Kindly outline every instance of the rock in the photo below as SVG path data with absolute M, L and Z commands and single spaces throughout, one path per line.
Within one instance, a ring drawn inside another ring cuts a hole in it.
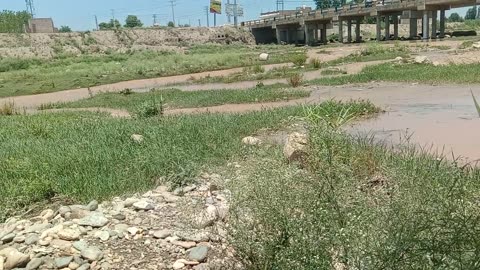
M 248 145 L 254 146 L 255 145 L 259 145 L 261 144 L 261 140 L 255 137 L 249 136 L 244 138 L 243 137 L 242 142 L 243 144 Z
M 90 268 L 90 264 L 86 263 L 88 264 L 84 264 L 82 265 L 78 268 L 76 269 L 79 270 L 89 270 Z
M 81 256 L 89 261 L 89 262 L 98 261 L 102 259 L 103 255 L 102 251 L 99 248 L 95 247 L 88 247 L 81 252 Z
M 29 227 L 25 230 L 27 234 L 28 233 L 41 233 L 46 230 L 52 228 L 53 226 L 53 225 L 48 223 L 46 224 L 35 224 Z
M 204 263 L 202 264 L 200 264 L 193 267 L 194 270 L 209 270 L 210 268 L 208 264 Z
M 52 240 L 52 238 L 51 237 L 47 237 L 44 239 L 40 239 L 38 242 L 38 244 L 42 246 L 46 246 L 50 245 L 50 244 Z
M 133 204 L 139 201 L 138 199 L 134 198 L 128 198 L 124 201 L 124 205 L 125 207 L 129 207 L 133 206 Z
M 165 230 L 155 231 L 153 235 L 153 236 L 158 239 L 164 239 L 172 235 L 172 231 L 164 229 Z
M 55 213 L 52 209 L 48 209 L 43 211 L 42 211 L 40 215 L 40 217 L 46 220 L 50 221 L 54 217 Z
M 185 233 L 180 233 L 179 237 L 183 240 L 185 241 L 200 242 L 209 242 L 210 240 L 210 234 L 206 232 L 198 232 L 196 233 L 191 233 L 193 234 Z
M 116 224 L 114 228 L 118 233 L 123 234 L 128 231 L 129 226 L 126 224 Z
M 99 231 L 95 233 L 95 237 L 96 237 L 103 241 L 107 241 L 110 237 L 110 235 L 108 231 Z
M 78 224 L 82 226 L 90 226 L 96 228 L 104 227 L 104 226 L 108 224 L 109 220 L 101 213 L 95 212 L 93 212 L 87 216 L 83 218 L 78 221 Z
M 188 193 L 193 191 L 197 188 L 196 185 L 193 185 L 185 187 L 184 186 L 183 191 L 184 193 Z
M 51 247 L 66 251 L 67 250 L 68 250 L 72 247 L 72 243 L 69 241 L 67 241 L 59 239 L 55 239 L 51 241 L 50 244 Z
M 290 162 L 300 161 L 301 162 L 305 159 L 307 155 L 306 148 L 308 140 L 306 134 L 303 134 L 296 132 L 289 135 L 285 144 L 283 152 L 286 159 Z
M 174 195 L 167 192 L 163 192 L 162 195 L 163 198 L 165 202 L 169 203 L 173 203 L 177 202 L 180 198 L 179 197 Z
M 425 64 L 430 62 L 430 61 L 427 56 L 416 56 L 414 60 L 415 63 L 420 64 Z
M 79 264 L 75 262 L 71 262 L 68 266 L 69 269 L 74 270 L 78 269 L 80 266 Z
M 180 261 L 176 261 L 172 266 L 173 269 L 181 269 L 185 267 L 185 265 L 182 261 L 178 260 Z
M 401 61 L 404 59 L 401 57 L 396 57 L 395 60 L 396 61 L 400 62 Z
M 13 242 L 17 243 L 21 243 L 25 242 L 25 238 L 26 240 L 25 236 L 16 236 L 13 240 Z
M 130 233 L 132 235 L 136 235 L 140 230 L 138 228 L 134 227 L 131 227 L 127 229 L 128 233 Z
M 180 262 L 186 265 L 190 265 L 190 266 L 194 265 L 198 265 L 199 263 L 195 261 L 188 261 L 184 259 L 181 259 L 176 262 Z
M 480 42 L 476 42 L 474 43 L 473 43 L 472 47 L 473 45 L 473 48 L 479 49 L 480 47 Z
M 441 64 L 439 62 L 435 61 L 431 63 L 433 64 L 431 65 L 436 66 L 440 66 Z
M 95 200 L 91 201 L 86 207 L 89 211 L 94 211 L 98 209 L 98 205 L 99 205 L 97 201 Z
M 451 35 L 446 34 L 444 37 L 447 38 L 451 38 Z
M 57 268 L 61 269 L 66 267 L 73 261 L 73 257 L 71 256 L 67 256 L 69 257 L 65 257 L 57 258 L 55 260 L 55 264 Z
M 156 207 L 153 204 L 147 201 L 143 200 L 142 200 L 133 204 L 133 207 L 137 210 L 143 210 L 145 211 L 152 210 Z
M 9 247 L 4 249 L 0 251 L 0 258 L 2 255 L 6 259 L 4 263 L 3 268 L 6 270 L 12 270 L 10 269 L 25 267 L 28 263 L 30 260 L 30 256 L 22 253 L 17 250 L 17 249 Z
M 116 213 L 118 214 L 114 214 L 112 217 L 117 220 L 121 221 L 126 219 L 126 216 L 125 215 L 121 213 Z
M 60 239 L 68 241 L 74 241 L 79 239 L 80 237 L 80 232 L 76 230 L 70 229 L 66 229 L 59 231 L 58 234 L 57 234 Z
M 265 53 L 261 53 L 259 56 L 259 60 L 262 61 L 267 61 L 269 58 L 269 54 Z
M 10 233 L 4 236 L 0 239 L 3 243 L 9 243 L 13 241 L 13 240 L 16 236 L 16 234 L 14 233 Z
M 83 208 L 83 206 L 72 206 L 70 208 L 71 210 L 70 214 L 69 219 L 81 219 L 86 217 L 92 213 L 88 210 Z M 66 217 L 68 216 L 67 214 Z
M 1 255 L 0 258 L 0 270 L 4 270 L 4 259 Z
M 207 246 L 200 246 L 192 248 L 188 254 L 188 259 L 194 261 L 201 262 L 205 261 L 205 260 L 207 257 L 209 249 Z
M 29 245 L 36 244 L 39 240 L 39 236 L 36 234 L 31 234 L 25 238 L 25 244 Z
M 82 241 L 77 241 L 72 244 L 75 249 L 79 251 L 81 251 L 85 250 L 88 246 L 88 245 L 85 241 L 81 240 Z
M 196 246 L 196 243 L 194 242 L 190 242 L 176 241 L 172 241 L 172 244 L 178 246 L 179 246 L 185 249 L 189 249 Z
M 196 222 L 198 227 L 201 228 L 205 228 L 213 225 L 218 218 L 218 212 L 215 206 L 213 205 L 209 205 L 205 211 L 198 216 L 197 215 Z
M 26 270 L 35 270 L 39 268 L 43 263 L 43 259 L 41 258 L 33 258 L 26 266 Z
M 71 211 L 70 207 L 66 206 L 61 206 L 58 210 L 57 212 L 59 212 L 57 213 L 63 217 L 65 217 L 66 212 L 67 213 L 70 213 Z
M 144 141 L 144 137 L 141 135 L 137 134 L 133 134 L 132 136 L 131 134 L 131 138 L 134 142 L 139 144 L 143 142 Z

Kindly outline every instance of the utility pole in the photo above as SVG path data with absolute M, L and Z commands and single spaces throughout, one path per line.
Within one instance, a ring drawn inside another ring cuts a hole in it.
M 202 20 L 198 19 L 198 26 L 201 27 L 201 21 Z
M 111 9 L 112 17 L 112 23 L 114 28 L 117 29 L 117 26 L 115 18 L 115 10 L 113 9 Z
M 227 19 L 228 23 L 231 23 L 231 14 L 229 13 L 227 13 Z M 230 7 L 230 0 L 227 0 L 227 7 Z
M 156 26 L 157 24 L 157 14 L 153 14 L 153 26 Z
M 174 8 L 176 0 L 169 0 L 170 4 L 171 4 L 172 16 L 172 21 L 174 24 L 175 26 L 175 12 Z
M 216 18 L 217 16 L 216 15 L 218 14 L 214 13 L 214 27 L 216 27 L 217 22 L 216 24 L 217 20 Z
M 234 26 L 237 27 L 238 27 L 238 18 L 237 13 L 238 11 L 237 0 L 234 0 L 234 11 L 233 9 L 234 15 Z
M 209 7 L 207 6 L 205 6 L 205 9 L 207 21 L 207 27 L 211 27 L 209 25 Z
M 35 16 L 35 10 L 33 0 L 25 0 L 26 5 L 26 9 L 27 11 L 31 16 L 33 19 Z
M 99 27 L 97 15 L 94 16 L 95 18 L 96 29 L 98 32 L 99 28 Z

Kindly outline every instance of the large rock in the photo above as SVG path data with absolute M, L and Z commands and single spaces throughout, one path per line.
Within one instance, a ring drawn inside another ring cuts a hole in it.
M 480 42 L 475 42 L 474 44 L 473 42 L 473 46 L 472 44 L 473 48 L 480 49 Z
M 156 207 L 153 204 L 147 201 L 143 200 L 142 200 L 133 204 L 133 207 L 137 210 L 143 210 L 145 211 L 152 210 Z
M 265 53 L 261 53 L 259 56 L 259 60 L 262 61 L 267 61 L 269 58 L 269 54 Z
M 0 258 L 1 256 L 5 257 L 6 261 L 5 261 L 3 266 L 4 270 L 12 270 L 10 269 L 25 267 L 28 263 L 30 260 L 30 256 L 22 253 L 17 250 L 17 249 L 9 247 L 4 249 L 0 251 Z
M 255 137 L 249 136 L 247 137 L 246 137 L 242 139 L 242 143 L 246 145 L 259 145 L 261 144 L 261 140 Z
M 307 155 L 306 149 L 307 147 L 308 139 L 306 134 L 303 134 L 296 132 L 289 135 L 285 144 L 283 152 L 285 157 L 289 162 L 293 162 L 297 161 L 302 162 L 304 161 Z
M 188 259 L 194 261 L 201 262 L 205 261 L 205 260 L 207 257 L 209 249 L 207 246 L 199 246 L 191 249 L 188 255 Z
M 430 61 L 427 56 L 416 56 L 414 60 L 415 63 L 418 64 L 425 64 L 430 63 Z
M 79 220 L 78 219 L 78 224 L 82 226 L 90 226 L 96 228 L 104 227 L 104 226 L 108 224 L 109 220 L 101 213 L 97 212 L 92 212 L 92 213 L 85 217 Z

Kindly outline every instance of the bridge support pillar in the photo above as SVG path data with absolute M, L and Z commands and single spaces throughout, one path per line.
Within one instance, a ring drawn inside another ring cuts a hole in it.
M 327 24 L 323 24 L 323 26 L 321 30 L 321 44 L 322 42 L 325 46 L 326 45 L 328 41 L 327 40 Z
M 307 23 L 305 23 L 304 28 L 305 41 L 305 45 L 311 45 L 311 38 L 310 31 L 309 27 Z
M 435 11 L 432 11 L 432 25 L 431 23 L 432 33 L 431 38 L 434 39 L 436 39 L 437 35 L 437 14 L 438 14 L 437 10 L 433 10 Z
M 343 22 L 340 18 L 339 20 L 338 30 L 339 34 L 338 32 L 338 38 L 340 43 L 343 43 Z
M 443 9 L 441 10 L 440 11 L 440 33 L 439 37 L 442 38 L 446 37 L 445 36 L 445 10 Z
M 319 29 L 318 24 L 315 24 L 314 31 L 314 44 L 318 44 L 319 38 Z
M 385 40 L 390 40 L 390 17 L 391 16 L 387 15 L 385 17 Z
M 410 38 L 414 38 L 418 36 L 418 20 L 415 18 L 410 18 Z
M 394 15 L 393 17 L 394 29 L 394 38 L 396 41 L 399 37 L 399 19 L 398 15 Z
M 350 43 L 352 42 L 352 21 L 350 18 L 347 22 L 347 42 Z
M 376 17 L 376 39 L 377 41 L 381 41 L 381 17 L 382 16 L 378 15 Z
M 282 43 L 281 36 L 281 32 L 279 28 L 278 27 L 274 30 L 276 30 L 276 34 L 277 44 L 281 44 Z
M 360 26 L 361 20 L 359 17 L 356 21 L 356 25 L 355 34 L 356 35 L 355 40 L 358 43 L 362 42 L 361 41 L 361 37 Z
M 422 25 L 423 31 L 422 29 L 423 35 L 423 37 L 422 37 L 424 41 L 428 41 L 429 37 L 429 11 L 425 10 L 424 12 L 423 10 L 423 16 Z

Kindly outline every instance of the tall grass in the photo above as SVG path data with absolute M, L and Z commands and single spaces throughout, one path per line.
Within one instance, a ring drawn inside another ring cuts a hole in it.
M 338 129 L 329 128 L 325 123 L 307 115 L 310 121 L 309 158 L 304 170 L 292 165 L 287 165 L 279 151 L 268 149 L 259 150 L 242 165 L 242 171 L 234 176 L 231 182 L 233 193 L 231 239 L 248 269 L 477 269 L 480 261 L 480 208 L 478 201 L 480 190 L 480 170 L 467 167 L 461 167 L 408 146 L 398 147 L 394 152 L 387 145 L 377 144 L 372 137 L 353 137 L 345 134 Z

